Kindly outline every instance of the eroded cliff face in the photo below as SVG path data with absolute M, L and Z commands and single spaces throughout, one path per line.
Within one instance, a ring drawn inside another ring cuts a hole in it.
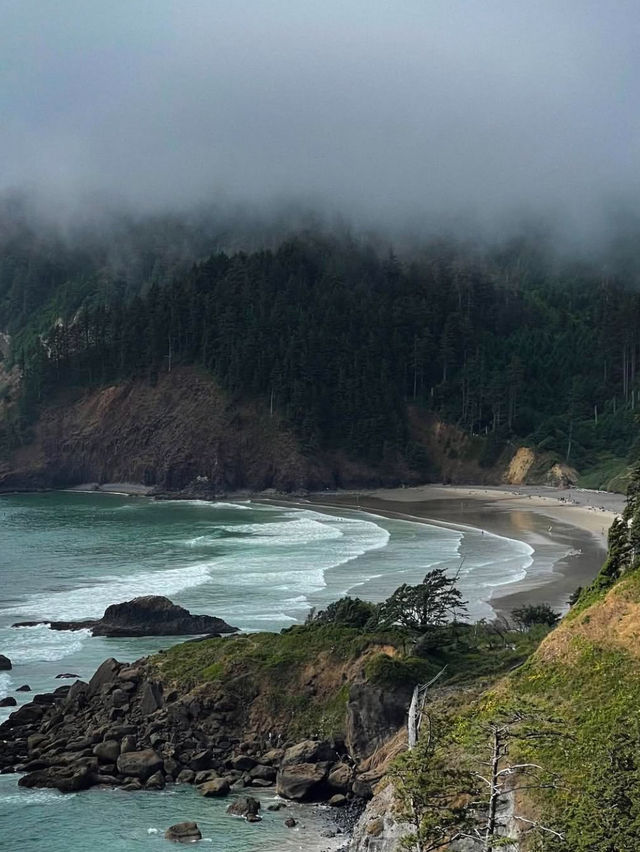
M 184 489 L 206 496 L 239 490 L 260 491 L 271 488 L 282 491 L 409 485 L 431 480 L 455 483 L 555 482 L 544 458 L 534 459 L 531 450 L 507 451 L 492 465 L 484 468 L 478 461 L 477 439 L 423 411 L 409 409 L 409 427 L 414 447 L 422 448 L 421 470 L 413 469 L 400 453 L 391 453 L 374 465 L 352 459 L 342 452 L 310 452 L 283 419 L 260 400 L 236 400 L 220 389 L 210 375 L 193 367 L 182 367 L 160 375 L 155 383 L 133 380 L 91 391 L 69 389 L 44 407 L 33 429 L 32 439 L 12 452 L 3 452 L 0 440 L 0 491 L 66 487 L 89 482 L 134 482 L 156 487 L 160 491 L 178 492 Z M 15 369 L 4 377 L 4 386 L 10 389 L 6 400 L 0 399 L 0 426 L 19 396 L 19 375 Z M 528 452 L 532 457 L 522 471 L 520 461 Z M 512 477 L 514 465 L 519 476 Z
M 354 484 L 390 484 L 418 479 L 400 461 L 375 469 L 352 462 L 339 454 L 305 455 L 297 437 L 275 413 L 272 417 L 267 408 L 256 402 L 232 402 L 210 377 L 194 368 L 180 368 L 160 376 L 155 384 L 133 381 L 74 396 L 68 393 L 43 409 L 34 430 L 34 440 L 0 461 L 0 490 L 64 487 L 87 482 L 138 482 L 175 492 L 194 484 L 204 493 L 275 488 L 279 490 L 316 489 Z

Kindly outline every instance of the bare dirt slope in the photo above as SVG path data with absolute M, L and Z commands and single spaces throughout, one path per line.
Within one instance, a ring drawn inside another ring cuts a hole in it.
M 138 482 L 175 492 L 195 483 L 205 491 L 260 490 L 270 488 L 286 491 L 307 488 L 337 487 L 354 483 L 389 484 L 416 478 L 401 466 L 377 471 L 338 455 L 306 456 L 296 436 L 279 417 L 257 402 L 232 402 L 209 376 L 193 368 L 180 368 L 160 376 L 154 385 L 139 380 L 59 398 L 43 410 L 34 430 L 34 440 L 0 462 L 0 490 L 62 487 L 87 482 Z
M 179 369 L 161 376 L 155 385 L 133 381 L 84 394 L 74 399 L 61 399 L 44 410 L 36 426 L 34 443 L 20 449 L 0 472 L 0 485 L 5 487 L 36 485 L 47 487 L 90 481 L 132 481 L 172 489 L 180 489 L 198 477 L 207 477 L 212 486 L 221 489 L 252 486 L 271 487 L 295 487 L 314 474 L 312 465 L 303 458 L 295 438 L 278 421 L 256 407 L 230 405 L 226 397 L 209 378 L 189 369 Z

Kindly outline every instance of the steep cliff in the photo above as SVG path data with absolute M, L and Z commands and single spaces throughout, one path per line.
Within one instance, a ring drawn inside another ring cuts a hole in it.
M 233 400 L 217 386 L 209 375 L 194 368 L 183 367 L 160 375 L 155 384 L 136 380 L 88 392 L 67 392 L 43 408 L 34 429 L 33 440 L 0 459 L 0 490 L 61 487 L 88 482 L 139 482 L 175 492 L 192 484 L 203 491 L 261 490 L 271 488 L 286 491 L 298 489 L 416 481 L 418 477 L 401 459 L 393 459 L 376 466 L 355 462 L 341 454 L 309 452 L 278 415 L 257 402 Z
M 206 495 L 245 489 L 255 491 L 273 488 L 284 491 L 408 484 L 434 480 L 495 484 L 512 480 L 514 464 L 519 470 L 515 481 L 546 482 L 552 461 L 541 457 L 521 471 L 516 462 L 509 467 L 511 449 L 487 461 L 485 439 L 474 438 L 422 411 L 410 410 L 410 422 L 413 462 L 400 452 L 391 452 L 375 464 L 351 458 L 343 451 L 322 451 L 305 446 L 276 410 L 272 414 L 262 401 L 233 398 L 219 387 L 207 372 L 191 367 L 182 367 L 160 374 L 155 382 L 132 380 L 89 391 L 69 389 L 42 407 L 30 435 L 22 435 L 19 447 L 9 450 L 0 442 L 0 490 L 24 490 L 62 487 L 91 482 L 139 482 L 167 492 L 188 488 Z M 0 424 L 9 422 L 19 394 L 19 374 L 15 368 L 4 376 L 7 400 L 0 399 Z M 516 461 L 532 451 L 522 451 L 514 457 Z

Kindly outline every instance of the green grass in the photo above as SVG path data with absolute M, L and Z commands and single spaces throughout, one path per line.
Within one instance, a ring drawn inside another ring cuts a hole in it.
M 541 766 L 547 778 L 555 777 L 553 785 L 528 791 L 525 812 L 562 831 L 566 840 L 560 841 L 547 837 L 544 850 L 556 852 L 640 852 L 640 662 L 633 648 L 618 647 L 609 642 L 607 633 L 597 642 L 582 634 L 566 636 L 577 613 L 571 613 L 571 619 L 563 623 L 562 646 L 553 654 L 535 655 L 475 701 L 455 705 L 447 718 L 447 731 L 454 768 L 486 758 L 488 723 L 520 714 L 533 720 L 532 726 L 548 733 L 511 742 L 509 758 L 512 762 L 527 762 Z M 594 590 L 582 602 L 582 625 L 588 627 L 592 615 L 587 609 L 597 607 L 608 590 Z M 640 602 L 640 571 L 623 578 L 625 597 Z M 521 850 L 538 849 L 532 842 Z
M 578 487 L 589 489 L 615 491 L 621 493 L 626 493 L 630 475 L 630 468 L 627 460 L 608 453 L 602 453 L 596 462 L 588 468 L 582 471 L 577 483 Z
M 346 662 L 357 658 L 370 646 L 380 644 L 402 647 L 403 639 L 396 633 L 365 633 L 357 629 L 327 625 L 293 627 L 280 633 L 261 633 L 206 640 L 199 642 L 188 642 L 175 646 L 154 660 L 163 676 L 184 687 L 193 687 L 199 684 L 232 676 L 237 669 L 251 670 L 278 680 L 280 674 L 287 677 L 300 666 L 314 662 L 320 654 L 328 654 L 337 662 Z

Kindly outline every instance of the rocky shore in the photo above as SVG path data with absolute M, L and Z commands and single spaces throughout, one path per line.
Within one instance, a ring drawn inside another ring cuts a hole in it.
M 179 692 L 157 678 L 155 668 L 148 659 L 130 665 L 108 658 L 87 683 L 79 680 L 59 687 L 51 693 L 35 695 L 30 703 L 22 705 L 0 727 L 0 773 L 23 772 L 18 783 L 24 787 L 51 787 L 63 792 L 74 792 L 98 786 L 135 790 L 160 790 L 171 784 L 192 784 L 203 797 L 217 797 L 273 787 L 280 797 L 298 802 L 324 802 L 345 810 L 344 824 L 353 823 L 383 773 L 383 768 L 370 769 L 367 757 L 404 722 L 407 695 L 402 694 L 396 702 L 384 696 L 378 688 L 364 684 L 352 688 L 345 721 L 346 737 L 310 738 L 297 741 L 247 730 L 240 683 L 220 684 L 214 689 Z M 246 813 L 238 815 L 250 817 L 251 802 Z

